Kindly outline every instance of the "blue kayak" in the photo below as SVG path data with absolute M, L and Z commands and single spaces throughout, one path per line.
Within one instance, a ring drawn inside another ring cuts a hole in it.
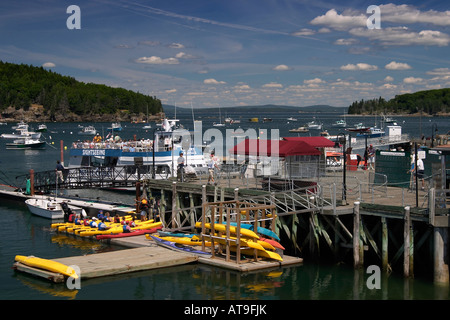
M 210 253 L 195 249 L 191 246 L 184 245 L 175 243 L 175 242 L 165 240 L 158 237 L 154 236 L 151 235 L 151 237 L 158 245 L 174 250 L 184 252 L 192 253 L 201 256 L 209 258 L 212 257 Z
M 280 241 L 280 239 L 276 233 L 269 229 L 258 226 L 257 230 L 256 232 L 266 236 L 272 237 L 278 241 Z M 256 231 L 254 230 L 254 226 L 253 224 L 249 224 L 241 223 L 241 228 L 250 229 L 248 230 Z M 236 222 L 230 222 L 230 225 L 234 226 L 238 226 Z M 225 224 L 227 223 L 222 223 Z

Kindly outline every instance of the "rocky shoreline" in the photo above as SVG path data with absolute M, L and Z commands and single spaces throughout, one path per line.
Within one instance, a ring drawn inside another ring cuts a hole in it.
M 28 122 L 38 122 L 42 123 L 49 122 L 145 122 L 147 117 L 144 113 L 135 114 L 131 114 L 127 112 L 118 112 L 114 114 L 94 114 L 78 115 L 70 112 L 66 114 L 57 114 L 52 117 L 44 111 L 43 105 L 31 105 L 28 110 L 21 109 L 17 109 L 11 106 L 1 112 L 0 120 L 3 122 L 17 122 L 21 121 Z M 164 113 L 162 112 L 148 116 L 148 121 L 158 121 L 164 118 Z

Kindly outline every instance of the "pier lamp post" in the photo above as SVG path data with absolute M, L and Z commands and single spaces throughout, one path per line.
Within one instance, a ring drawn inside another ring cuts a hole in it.
M 340 142 L 342 142 L 343 165 L 343 180 L 342 199 L 342 204 L 347 204 L 346 199 L 346 138 L 345 133 L 341 132 L 337 134 L 336 142 L 335 143 L 335 147 L 339 147 Z M 343 136 L 343 140 L 339 137 Z
M 435 132 L 437 132 L 438 131 L 436 123 L 433 123 L 432 126 L 431 141 L 431 147 L 434 147 L 434 136 Z

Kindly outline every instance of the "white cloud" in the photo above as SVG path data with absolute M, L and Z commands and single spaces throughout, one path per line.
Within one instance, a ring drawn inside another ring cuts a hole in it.
M 314 35 L 315 33 L 315 31 L 311 29 L 305 28 L 303 28 L 300 30 L 292 33 L 293 36 L 305 36 Z
M 354 64 L 348 64 L 340 67 L 341 70 L 348 71 L 373 71 L 378 69 L 378 67 L 374 65 L 370 65 L 365 63 L 357 63 L 356 65 Z
M 303 82 L 306 84 L 321 84 L 326 82 L 319 78 L 313 78 L 315 79 L 304 80 Z
M 335 42 L 336 45 L 352 45 L 356 43 L 357 41 L 356 39 L 350 38 L 348 39 L 337 39 Z
M 288 71 L 293 69 L 288 66 L 283 64 L 282 64 L 280 65 L 279 65 L 273 68 L 273 70 L 278 71 Z
M 169 93 L 167 94 L 172 93 L 178 92 L 177 91 L 177 89 L 168 89 L 164 91 L 166 92 L 164 93 Z
M 47 62 L 43 64 L 42 67 L 47 68 L 52 68 L 56 66 L 54 63 L 50 62 Z
M 382 17 L 382 20 L 386 21 L 399 23 L 406 24 L 421 23 L 432 24 L 442 26 L 450 26 L 450 11 L 441 11 L 430 10 L 423 12 L 417 9 L 412 6 L 404 4 L 402 5 L 396 5 L 391 3 L 384 5 L 380 5 L 380 9 Z
M 410 31 L 407 27 L 387 27 L 389 28 L 375 29 L 371 30 L 366 28 L 354 28 L 348 31 L 349 33 L 355 36 L 366 37 L 371 40 L 378 41 L 383 45 L 390 46 L 419 45 L 432 46 L 447 46 L 450 42 L 450 36 L 442 32 L 430 30 L 423 30 L 419 32 Z
M 418 84 L 423 82 L 423 79 L 421 78 L 412 77 L 408 77 L 403 79 L 403 82 L 407 84 Z
M 391 62 L 385 66 L 386 69 L 391 70 L 404 70 L 411 69 L 411 66 L 406 63 L 401 63 L 393 61 Z
M 450 75 L 450 68 L 436 68 L 432 70 L 427 72 L 426 73 L 430 75 L 445 76 L 446 76 Z
M 325 25 L 330 28 L 338 30 L 347 30 L 355 27 L 359 27 L 366 26 L 367 16 L 363 14 L 357 16 L 338 14 L 335 9 L 330 9 L 325 15 L 319 16 L 310 21 L 311 24 L 316 25 Z
M 227 82 L 221 81 L 217 81 L 216 79 L 210 78 L 209 79 L 205 79 L 203 82 L 205 83 L 203 84 L 211 84 L 216 85 L 220 84 L 224 84 Z
M 274 82 L 270 82 L 272 83 L 265 84 L 261 87 L 266 88 L 282 88 L 283 86 L 284 85 Z
M 161 65 L 170 65 L 179 64 L 179 60 L 175 58 L 168 58 L 164 59 L 160 57 L 154 56 L 150 56 L 152 57 L 141 57 L 135 60 L 135 62 L 140 63 L 148 64 Z
M 181 49 L 185 48 L 186 47 L 182 44 L 178 43 L 171 43 L 168 47 L 170 48 Z
M 386 82 L 390 82 L 394 81 L 394 78 L 390 76 L 386 76 L 383 81 Z
M 197 57 L 186 53 L 184 52 L 180 52 L 174 56 L 177 58 L 180 59 L 196 59 Z

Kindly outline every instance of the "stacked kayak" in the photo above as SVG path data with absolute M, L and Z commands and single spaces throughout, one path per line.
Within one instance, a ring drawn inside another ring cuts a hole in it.
M 77 279 L 78 277 L 74 269 L 68 266 L 58 262 L 52 260 L 44 259 L 32 256 L 28 256 L 16 255 L 14 260 L 28 266 L 37 268 L 52 272 L 59 273 L 72 278 Z
M 240 232 L 239 243 L 241 253 L 247 255 L 255 255 L 279 261 L 284 261 L 275 250 L 277 249 L 285 249 L 277 241 L 270 239 L 260 237 L 258 234 L 248 228 L 244 228 L 241 224 Z M 237 237 L 237 225 L 230 225 L 230 236 L 227 238 L 224 234 L 227 230 L 227 225 L 219 223 L 213 225 L 209 223 L 205 223 L 205 228 L 212 230 L 210 235 L 204 245 L 210 247 L 212 242 L 225 245 L 229 242 L 231 251 L 236 251 L 238 242 Z M 160 232 L 158 237 L 148 234 L 145 238 L 161 242 L 162 240 L 168 242 L 173 246 L 177 245 L 182 246 L 201 246 L 202 242 L 200 236 L 196 235 L 181 233 Z M 195 226 L 197 228 L 201 228 L 201 222 L 197 222 Z
M 106 234 L 96 235 L 96 239 L 98 240 L 107 239 L 119 238 L 135 236 L 140 235 L 144 235 L 155 233 L 163 227 L 162 226 L 157 227 L 149 229 L 135 230 L 125 233 L 124 232 L 116 234 Z

